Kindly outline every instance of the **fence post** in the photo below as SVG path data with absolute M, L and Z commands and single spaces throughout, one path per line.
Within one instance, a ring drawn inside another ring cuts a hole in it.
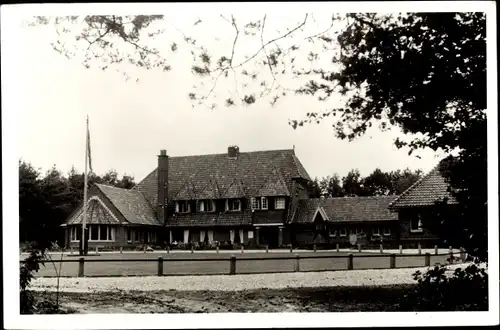
M 216 252 L 218 255 L 219 251 L 219 244 L 217 244 L 216 247 Z
M 269 248 L 267 244 L 266 246 L 266 253 L 270 252 L 269 251 Z
M 353 270 L 353 254 L 350 253 L 348 256 L 348 270 Z
M 158 276 L 163 276 L 163 259 L 164 258 L 160 257 L 158 259 Z
M 145 244 L 143 248 L 145 254 L 146 252 L 147 254 L 147 249 Z
M 396 266 L 396 256 L 395 254 L 391 254 L 390 257 L 390 268 L 395 268 Z
M 120 246 L 120 254 L 124 253 L 123 252 L 123 248 L 124 247 Z
M 316 252 L 316 244 L 313 244 L 313 251 Z
M 402 245 L 399 245 L 399 253 L 402 254 L 403 254 L 403 250 Z
M 191 253 L 194 253 L 194 246 L 192 243 L 191 248 Z
M 78 277 L 84 277 L 84 263 L 85 259 L 82 257 L 80 257 L 79 260 L 79 266 L 78 273 Z
M 295 272 L 299 272 L 300 270 L 300 258 L 299 254 L 296 254 L 295 257 L 294 270 Z
M 418 246 L 418 254 L 421 255 L 422 251 L 421 247 L 421 243 L 419 241 Z
M 337 242 L 336 247 L 336 251 L 339 252 L 339 245 Z
M 290 251 L 290 253 L 293 253 L 293 248 L 291 244 L 289 245 Z
M 449 248 L 449 254 L 450 264 L 453 264 L 453 260 L 454 256 L 453 255 L 453 250 L 451 245 Z
M 460 249 L 460 258 L 462 262 L 465 262 L 466 261 L 466 257 L 465 250 L 462 246 Z
M 358 252 L 361 252 L 361 244 L 358 244 Z
M 72 256 L 73 252 L 73 248 L 74 247 L 70 246 L 70 253 Z
M 241 253 L 244 253 L 244 247 L 245 246 L 241 245 Z
M 167 245 L 167 254 L 171 253 L 170 252 L 170 245 Z
M 236 273 L 236 258 L 233 254 L 230 258 L 230 275 L 235 275 Z
M 99 253 L 98 248 L 98 246 L 96 246 L 95 251 L 97 255 Z
M 425 253 L 425 266 L 428 267 L 430 266 L 430 253 Z
M 383 246 L 384 245 L 380 244 L 380 253 L 383 253 Z
M 434 250 L 436 256 L 437 254 L 438 256 L 438 247 L 436 244 L 434 248 L 435 252 Z

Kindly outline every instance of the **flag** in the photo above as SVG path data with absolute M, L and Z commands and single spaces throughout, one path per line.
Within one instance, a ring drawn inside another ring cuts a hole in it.
M 91 149 L 90 139 L 90 135 L 88 123 L 88 117 L 87 119 L 87 143 L 88 161 L 89 167 L 91 172 L 93 172 L 92 167 Z

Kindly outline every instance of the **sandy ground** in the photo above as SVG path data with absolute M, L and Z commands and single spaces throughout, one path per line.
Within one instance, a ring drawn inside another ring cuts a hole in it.
M 310 272 L 259 274 L 241 275 L 184 276 L 178 276 L 158 277 L 154 276 L 130 277 L 59 278 L 59 289 L 63 292 L 83 292 L 129 290 L 146 291 L 169 290 L 194 291 L 233 291 L 259 289 L 274 289 L 308 287 L 339 286 L 373 286 L 403 284 L 413 284 L 412 274 L 417 270 L 424 271 L 428 268 L 417 268 L 365 270 Z M 32 290 L 45 290 L 54 291 L 57 286 L 57 278 L 35 278 L 32 283 Z M 464 268 L 467 264 L 455 264 L 447 267 L 451 270 L 460 267 Z

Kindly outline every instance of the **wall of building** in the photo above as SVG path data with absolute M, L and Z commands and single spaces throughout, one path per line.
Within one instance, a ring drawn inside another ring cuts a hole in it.
M 400 232 L 400 244 L 408 248 L 416 248 L 420 242 L 422 247 L 429 248 L 434 247 L 435 244 L 440 245 L 440 240 L 436 230 L 430 227 L 426 217 L 428 220 L 431 214 L 431 210 L 427 208 L 410 208 L 401 210 L 398 213 Z M 416 232 L 411 230 L 411 221 L 418 221 L 418 214 L 422 214 L 423 222 L 428 224 L 423 226 L 421 231 Z

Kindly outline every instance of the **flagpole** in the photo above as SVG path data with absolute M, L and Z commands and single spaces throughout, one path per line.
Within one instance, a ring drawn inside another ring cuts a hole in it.
M 85 233 L 87 218 L 87 187 L 88 183 L 87 182 L 88 178 L 87 174 L 88 170 L 87 166 L 88 164 L 88 138 L 89 130 L 88 126 L 89 122 L 88 116 L 87 114 L 86 122 L 86 126 L 85 153 L 85 158 L 84 185 L 84 198 L 83 213 L 82 232 L 82 236 L 81 238 L 82 242 L 81 244 L 82 254 L 84 254 L 85 246 Z

